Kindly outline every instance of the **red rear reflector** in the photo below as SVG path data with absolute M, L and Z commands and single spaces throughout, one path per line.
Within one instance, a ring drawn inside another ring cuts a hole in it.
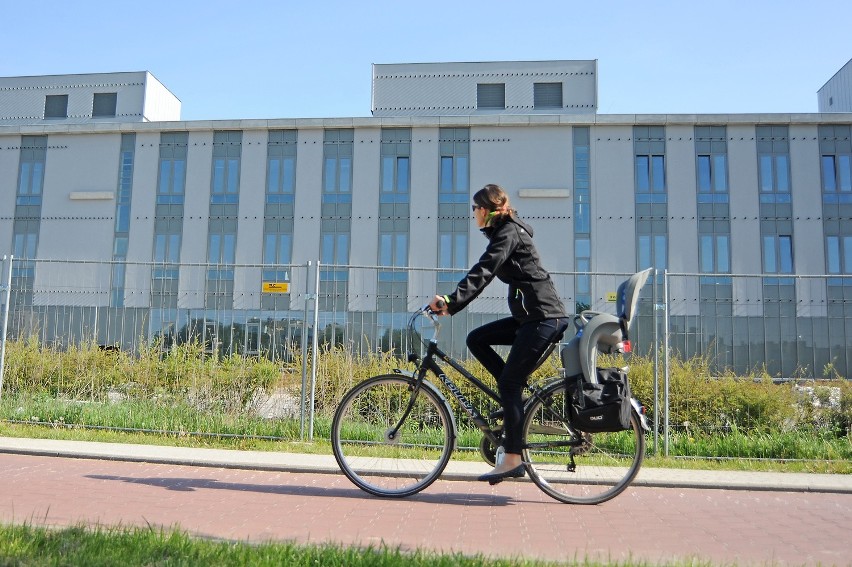
M 625 340 L 624 342 L 623 340 L 623 352 L 628 353 L 632 351 L 632 348 L 631 343 L 629 340 Z

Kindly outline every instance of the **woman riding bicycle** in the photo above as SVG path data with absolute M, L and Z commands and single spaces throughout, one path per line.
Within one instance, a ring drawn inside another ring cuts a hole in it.
M 544 269 L 532 240 L 532 229 L 517 218 L 506 193 L 499 185 L 489 184 L 474 194 L 472 208 L 477 225 L 489 241 L 485 251 L 479 260 L 459 283 L 453 293 L 442 296 L 436 295 L 430 304 L 432 310 L 441 315 L 458 313 L 480 294 L 495 277 L 509 286 L 508 300 L 511 317 L 500 319 L 473 330 L 467 337 L 467 346 L 476 359 L 496 378 L 503 408 L 504 456 L 490 473 L 480 476 L 479 480 L 495 484 L 506 478 L 521 477 L 526 473 L 521 457 L 522 448 L 523 390 L 529 377 L 550 345 L 561 337 L 569 321 L 549 273 Z M 512 345 L 505 362 L 492 345 Z

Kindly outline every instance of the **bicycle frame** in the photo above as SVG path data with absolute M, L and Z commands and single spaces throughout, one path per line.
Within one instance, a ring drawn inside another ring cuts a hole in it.
M 419 362 L 416 377 L 416 385 L 413 391 L 407 408 L 396 425 L 388 434 L 389 438 L 393 437 L 407 418 L 423 383 L 427 381 L 425 376 L 431 371 L 450 392 L 467 414 L 469 419 L 489 440 L 495 447 L 499 445 L 500 441 L 485 418 L 466 397 L 435 360 L 436 358 L 444 362 L 460 374 L 477 388 L 498 404 L 500 404 L 500 395 L 467 370 L 458 362 L 438 347 L 437 340 L 440 329 L 440 324 L 434 314 L 428 313 L 425 307 L 420 312 L 430 317 L 435 325 L 435 331 L 428 344 L 426 354 Z M 409 359 L 416 363 L 418 357 L 412 354 Z

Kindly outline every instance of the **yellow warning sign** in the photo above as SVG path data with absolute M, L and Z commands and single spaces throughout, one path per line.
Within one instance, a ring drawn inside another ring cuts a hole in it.
M 617 292 L 607 292 L 606 298 L 607 302 L 616 302 L 617 300 Z
M 267 293 L 289 293 L 289 282 L 262 282 L 262 292 Z

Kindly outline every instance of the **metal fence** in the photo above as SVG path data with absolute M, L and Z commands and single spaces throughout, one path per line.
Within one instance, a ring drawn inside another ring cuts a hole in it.
M 313 435 L 313 402 L 317 384 L 317 351 L 339 347 L 351 353 L 392 352 L 402 355 L 411 348 L 405 330 L 409 315 L 437 293 L 450 291 L 461 274 L 442 270 L 372 266 L 329 266 L 314 262 L 289 266 L 184 264 L 4 259 L 2 275 L 2 348 L 0 352 L 0 396 L 3 388 L 4 353 L 9 340 L 34 337 L 42 345 L 61 348 L 84 343 L 136 353 L 153 345 L 165 352 L 177 345 L 193 341 L 203 345 L 203 357 L 267 357 L 301 374 L 301 421 L 309 420 L 308 431 Z M 654 360 L 653 416 L 667 444 L 670 429 L 684 426 L 669 421 L 669 360 L 702 357 L 713 374 L 766 375 L 778 381 L 800 378 L 846 378 L 852 362 L 852 278 L 839 276 L 809 276 L 676 274 L 658 271 L 641 292 L 638 316 L 631 335 L 637 352 Z M 465 338 L 469 330 L 506 314 L 505 286 L 492 285 L 466 310 L 447 321 L 441 339 L 448 352 L 461 359 L 466 356 Z M 631 274 L 554 272 L 553 279 L 569 311 L 576 307 L 577 285 L 592 302 L 584 308 L 615 313 L 614 291 Z

